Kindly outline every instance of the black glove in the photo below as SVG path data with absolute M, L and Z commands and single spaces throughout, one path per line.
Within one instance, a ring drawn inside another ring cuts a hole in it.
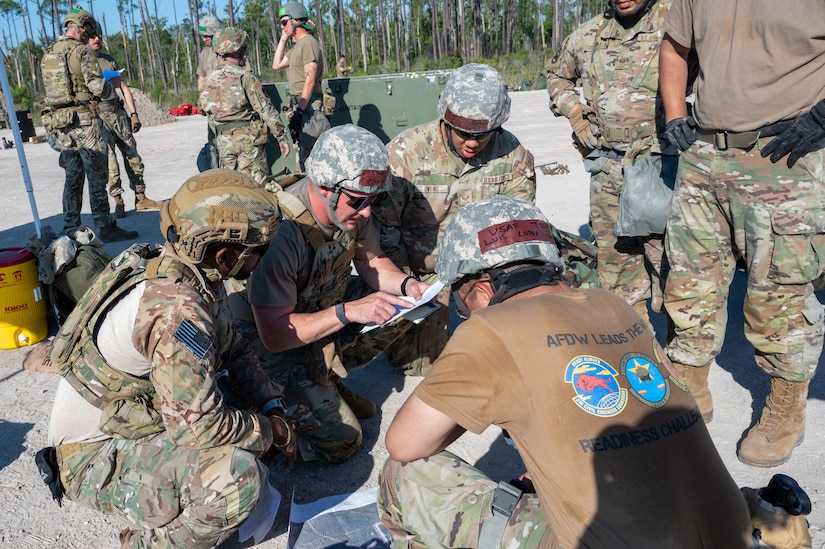
M 809 112 L 798 117 L 789 128 L 785 130 L 768 143 L 761 152 L 762 158 L 770 155 L 770 162 L 775 163 L 789 153 L 787 164 L 788 168 L 793 167 L 797 160 L 808 153 L 822 147 L 821 141 L 825 138 L 825 99 L 816 104 Z
M 293 113 L 293 115 L 289 122 L 289 128 L 290 134 L 294 142 L 298 142 L 299 140 L 302 128 L 303 110 L 296 108 Z
M 695 135 L 693 129 L 696 125 L 694 119 L 690 116 L 679 118 L 674 119 L 667 123 L 662 137 L 665 141 L 682 151 L 687 150 L 695 141 Z

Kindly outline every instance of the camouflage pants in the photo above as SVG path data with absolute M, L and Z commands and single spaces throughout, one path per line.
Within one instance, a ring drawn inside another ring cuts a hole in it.
M 103 123 L 103 131 L 108 147 L 108 173 L 109 195 L 115 197 L 123 194 L 123 190 L 116 150 L 119 149 L 124 159 L 124 164 L 130 184 L 130 188 L 136 193 L 145 193 L 144 172 L 144 164 L 137 150 L 137 144 L 131 129 L 131 120 L 122 107 L 113 112 L 100 111 L 100 117 Z
M 694 366 L 706 365 L 719 353 L 725 336 L 728 294 L 738 256 L 746 261 L 748 272 L 747 288 L 744 302 L 745 335 L 756 350 L 756 363 L 767 373 L 793 381 L 807 380 L 813 375 L 823 344 L 823 310 L 813 292 L 812 283 L 825 269 L 825 154 L 822 150 L 807 154 L 790 170 L 783 159 L 775 165 L 760 156 L 760 150 L 770 139 L 762 138 L 750 152 L 739 149 L 719 150 L 709 144 L 697 142 L 681 156 L 666 240 L 670 267 L 665 290 L 665 305 L 676 332 L 666 351 L 672 360 Z
M 631 305 L 653 296 L 653 310 L 660 310 L 661 304 L 662 286 L 661 275 L 663 256 L 663 244 L 661 236 L 635 237 L 616 237 L 613 233 L 619 210 L 619 202 L 623 181 L 622 164 L 620 160 L 608 159 L 600 172 L 591 174 L 590 189 L 590 227 L 597 246 L 599 287 L 612 292 L 622 297 Z
M 218 133 L 215 137 L 215 144 L 218 152 L 219 168 L 237 171 L 248 175 L 260 183 L 269 172 L 264 144 L 255 144 L 257 138 L 244 128 L 236 128 Z
M 58 447 L 60 474 L 67 498 L 81 505 L 123 518 L 139 529 L 136 546 L 165 548 L 178 547 L 202 548 L 215 547 L 227 539 L 249 515 L 257 502 L 263 482 L 268 482 L 268 469 L 251 453 L 233 446 L 199 449 L 175 445 L 164 432 L 135 441 L 116 439 L 85 445 L 73 455 L 72 445 Z
M 477 548 L 482 522 L 492 515 L 492 502 L 498 484 L 447 450 L 430 457 L 406 463 L 387 460 L 380 474 L 377 505 L 380 518 L 393 536 L 392 549 Z M 536 548 L 549 541 L 552 535 L 536 494 L 522 494 L 508 522 L 498 546 L 502 549 L 516 547 L 523 549 Z
M 94 224 L 98 229 L 111 225 L 114 219 L 110 213 L 108 198 L 106 194 L 107 174 L 106 164 L 107 160 L 107 148 L 102 135 L 102 125 L 99 118 L 89 119 L 86 113 L 83 126 L 78 122 L 56 131 L 57 142 L 62 151 L 60 157 L 60 164 L 65 170 L 65 182 L 63 196 L 64 229 L 80 226 L 83 197 L 84 179 L 88 178 L 88 191 Z
M 335 374 L 345 378 L 348 372 L 364 367 L 414 325 L 402 319 L 382 328 L 359 334 L 360 325 L 348 325 L 333 336 L 296 349 L 273 353 L 265 348 L 253 325 L 242 325 L 264 369 L 271 379 L 284 387 L 284 401 L 288 408 L 287 417 L 299 436 L 321 460 L 333 463 L 345 461 L 357 450 L 362 440 L 361 426 L 350 407 L 343 401 L 333 381 Z M 372 291 L 360 277 L 353 277 L 344 301 L 357 299 Z
M 449 337 L 448 327 L 449 321 L 450 291 L 449 287 L 443 289 L 438 295 L 436 300 L 440 308 L 420 323 L 413 326 L 399 339 L 385 350 L 385 355 L 392 366 L 403 370 L 406 375 L 427 375 L 431 369 L 432 365 L 445 347 Z M 418 274 L 419 279 L 429 284 L 435 283 L 437 276 L 434 272 L 427 274 Z

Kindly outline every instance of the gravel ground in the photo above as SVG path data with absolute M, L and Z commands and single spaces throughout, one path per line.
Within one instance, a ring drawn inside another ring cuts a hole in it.
M 33 463 L 33 456 L 44 444 L 56 379 L 55 375 L 21 370 L 21 363 L 29 348 L 0 351 L 0 494 L 0 547 L 27 548 L 116 548 L 117 534 L 126 524 L 69 502 L 58 508 L 39 479 Z M 775 472 L 793 475 L 808 492 L 815 506 L 810 518 L 815 549 L 825 549 L 825 511 L 822 504 L 825 482 L 821 471 L 825 458 L 825 432 L 817 427 L 825 418 L 825 377 L 821 373 L 811 382 L 806 439 L 787 464 L 770 470 L 744 466 L 735 458 L 735 448 L 745 430 L 755 421 L 768 390 L 767 379 L 753 366 L 752 349 L 742 335 L 741 294 L 743 281 L 737 280 L 731 295 L 728 339 L 709 380 L 716 401 L 715 418 L 708 428 L 728 468 L 739 486 L 763 487 Z M 376 486 L 378 470 L 387 456 L 382 438 L 395 412 L 416 385 L 418 379 L 406 378 L 380 360 L 353 374 L 347 382 L 354 390 L 380 403 L 380 415 L 363 422 L 364 445 L 349 462 L 334 466 L 300 462 L 286 473 L 273 468 L 270 479 L 288 501 L 293 497 L 302 504 L 326 496 Z M 539 171 L 538 202 L 553 223 L 566 230 L 578 232 L 587 225 L 587 184 L 579 156 L 569 143 L 570 128 L 564 119 L 554 119 L 547 109 L 546 93 L 540 91 L 514 93 L 511 119 L 507 126 L 534 152 L 537 165 L 566 166 L 570 172 L 547 176 Z M 0 220 L 0 248 L 20 246 L 35 232 L 29 198 L 35 200 L 42 222 L 59 230 L 62 226 L 61 203 L 63 172 L 57 165 L 57 155 L 45 144 L 25 144 L 24 148 L 34 192 L 26 193 L 16 150 L 0 150 L 0 179 L 5 197 Z M 143 128 L 136 138 L 146 165 L 147 194 L 154 199 L 169 198 L 186 178 L 198 172 L 194 160 L 207 135 L 205 117 L 178 117 L 175 123 Z M 520 460 L 491 428 L 481 436 L 465 435 L 450 448 L 495 478 L 507 479 L 521 472 Z M 127 208 L 128 215 L 119 225 L 140 231 L 139 241 L 160 242 L 157 212 L 135 212 Z M 286 548 L 287 507 L 283 504 L 273 529 L 260 548 Z M 119 253 L 128 243 L 107 244 L 110 254 Z M 664 332 L 664 318 L 658 314 L 653 323 L 660 334 Z M 245 547 L 231 539 L 224 547 Z M 10 130 L 0 130 L 0 136 L 10 139 Z M 87 205 L 83 220 L 92 223 Z

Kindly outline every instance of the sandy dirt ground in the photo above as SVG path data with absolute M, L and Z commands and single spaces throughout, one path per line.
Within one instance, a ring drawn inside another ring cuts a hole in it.
M 33 456 L 44 444 L 57 376 L 24 370 L 20 366 L 29 348 L 0 350 L 0 548 L 117 548 L 117 535 L 125 523 L 66 501 L 61 509 L 52 501 L 34 466 Z M 709 381 L 715 400 L 715 416 L 708 428 L 735 481 L 741 486 L 761 487 L 777 472 L 791 474 L 808 492 L 815 506 L 810 518 L 815 549 L 825 548 L 825 475 L 821 473 L 825 458 L 825 431 L 820 427 L 825 419 L 825 376 L 821 373 L 811 382 L 806 439 L 787 464 L 770 470 L 743 465 L 735 458 L 735 449 L 743 434 L 757 418 L 768 389 L 768 380 L 753 364 L 752 349 L 742 334 L 742 280 L 736 279 L 731 295 L 728 338 Z M 273 468 L 270 479 L 288 502 L 291 497 L 302 504 L 326 496 L 377 486 L 377 474 L 387 455 L 383 442 L 384 433 L 400 405 L 419 381 L 394 371 L 382 358 L 352 375 L 347 382 L 353 389 L 373 399 L 381 406 L 379 415 L 363 422 L 364 443 L 349 462 L 334 466 L 300 462 L 286 473 Z M 538 170 L 538 203 L 554 224 L 571 232 L 587 231 L 587 178 L 578 155 L 570 144 L 570 128 L 565 119 L 554 119 L 548 109 L 545 91 L 513 93 L 512 116 L 506 127 L 515 133 L 536 156 L 536 165 L 565 166 L 570 172 L 550 175 Z M 0 150 L 0 187 L 4 196 L 0 212 L 0 248 L 19 247 L 35 232 L 31 204 L 35 202 L 42 224 L 62 229 L 61 200 L 64 173 L 57 165 L 57 155 L 45 144 L 27 144 L 23 146 L 34 192 L 26 192 L 17 149 Z M 196 156 L 206 137 L 206 120 L 199 116 L 178 118 L 174 123 L 143 128 L 136 138 L 146 165 L 147 195 L 154 199 L 168 199 L 186 178 L 197 173 Z M 518 457 L 492 427 L 481 436 L 466 434 L 449 449 L 471 461 L 493 478 L 509 479 L 521 472 L 522 466 Z M 120 226 L 140 231 L 139 242 L 161 242 L 157 212 L 133 212 L 132 193 L 126 191 L 127 217 L 119 221 Z M 282 505 L 273 529 L 260 548 L 286 548 L 287 506 Z M 657 315 L 653 322 L 660 336 L 664 333 L 664 315 Z M 124 249 L 129 243 L 107 244 L 107 250 L 114 255 Z M 249 547 L 230 538 L 225 547 Z M 91 225 L 87 199 L 83 221 Z M 1 130 L 0 136 L 11 138 L 10 130 Z

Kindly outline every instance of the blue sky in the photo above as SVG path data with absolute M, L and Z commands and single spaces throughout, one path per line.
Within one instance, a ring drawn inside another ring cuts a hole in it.
M 115 0 L 83 0 L 74 4 L 93 13 L 100 24 L 104 25 L 105 18 L 105 31 L 110 35 L 120 31 L 120 17 Z M 174 24 L 176 14 L 178 23 L 182 22 L 189 14 L 186 0 L 144 0 L 151 14 L 154 15 L 156 5 L 159 18 L 167 18 L 168 24 Z M 7 39 L 12 45 L 16 45 L 17 39 L 24 40 L 25 34 L 21 17 L 13 17 L 8 20 L 0 16 L 0 47 L 4 46 L 3 38 Z M 210 0 L 201 2 L 201 15 L 205 14 L 207 10 L 206 5 L 216 7 L 219 18 L 224 19 L 226 15 L 227 0 Z M 28 3 L 31 13 L 31 23 L 36 35 L 39 33 L 40 23 L 33 0 L 18 0 L 19 3 Z M 242 6 L 244 0 L 232 0 L 236 11 Z M 140 11 L 136 9 L 133 16 L 135 23 L 140 24 Z M 50 21 L 46 18 L 47 32 L 52 33 L 48 27 Z M 125 19 L 129 25 L 130 18 L 127 13 Z

